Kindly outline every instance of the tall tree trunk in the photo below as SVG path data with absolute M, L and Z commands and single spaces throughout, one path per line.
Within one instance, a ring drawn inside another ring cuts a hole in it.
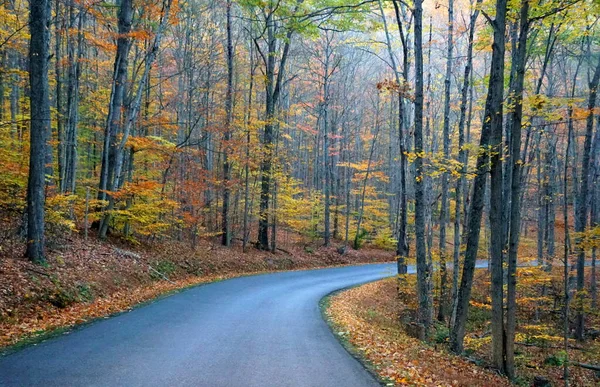
M 261 186 L 259 216 L 258 237 L 258 247 L 263 250 L 269 250 L 269 206 L 271 191 L 272 148 L 273 138 L 273 125 L 275 109 L 274 92 L 275 72 L 276 46 L 274 21 L 270 19 L 271 15 L 267 20 L 267 27 L 268 51 L 266 60 L 265 91 L 265 116 L 266 124 L 265 124 L 262 138 L 263 154 L 260 166 Z
M 600 119 L 598 119 L 594 142 L 592 149 L 593 161 L 592 165 L 594 171 L 591 175 L 592 180 L 591 187 L 593 187 L 592 198 L 591 202 L 592 202 L 590 225 L 592 228 L 600 226 L 600 210 L 598 202 L 600 199 L 600 191 L 599 187 L 600 181 Z M 592 309 L 597 309 L 597 248 L 593 247 L 591 253 L 592 257 L 590 279 L 590 287 L 591 303 Z
M 265 77 L 265 123 L 262 140 L 263 153 L 260 165 L 261 183 L 258 236 L 258 241 L 257 245 L 259 249 L 266 250 L 270 250 L 269 239 L 269 206 L 271 191 L 271 187 L 273 132 L 276 106 L 279 99 L 283 76 L 290 47 L 293 30 L 289 30 L 286 36 L 277 74 L 275 70 L 278 55 L 277 48 L 277 39 L 276 22 L 273 18 L 273 14 L 271 10 L 266 20 L 267 42 L 267 55 L 263 59 L 266 68 Z
M 425 207 L 424 182 L 425 174 L 422 154 L 423 150 L 423 52 L 422 29 L 423 0 L 416 0 L 414 4 L 414 31 L 415 53 L 415 98 L 414 149 L 417 156 L 414 163 L 416 171 L 415 180 L 415 227 L 417 274 L 418 302 L 418 314 L 419 322 L 423 329 L 424 338 L 428 338 L 432 315 L 432 307 L 430 290 L 431 270 L 427 262 L 425 239 Z
M 536 153 L 537 169 L 536 167 L 537 187 L 537 203 L 538 207 L 537 212 L 538 219 L 537 232 L 537 264 L 542 266 L 544 255 L 544 234 L 547 226 L 546 223 L 544 203 L 545 199 L 545 194 L 543 190 L 542 177 L 541 149 L 538 149 Z
M 516 54 L 513 58 L 514 62 L 512 66 L 515 70 L 514 82 L 510 91 L 513 109 L 510 115 L 511 141 L 510 157 L 512 170 L 510 193 L 511 195 L 509 239 L 508 253 L 507 284 L 507 301 L 504 351 L 505 363 L 504 367 L 506 375 L 513 380 L 515 376 L 514 353 L 514 345 L 516 329 L 516 310 L 517 258 L 520 232 L 521 208 L 520 202 L 521 194 L 521 134 L 523 111 L 523 98 L 527 45 L 530 22 L 529 21 L 529 0 L 522 0 L 521 4 L 519 36 Z
M 448 221 L 449 174 L 445 169 L 441 178 L 441 201 L 440 205 L 439 236 L 440 272 L 441 276 L 440 283 L 439 308 L 437 317 L 439 321 L 444 321 L 446 317 L 447 301 L 447 283 L 448 279 L 447 275 L 446 256 L 446 225 Z M 454 4 L 453 0 L 448 0 L 448 20 L 447 43 L 447 50 L 446 71 L 444 83 L 444 107 L 443 130 L 443 151 L 445 163 L 449 160 L 450 154 L 450 97 L 453 53 L 453 29 L 454 19 L 453 15 L 454 9 Z
M 333 239 L 339 239 L 339 222 L 341 199 L 341 184 L 342 182 L 340 174 L 340 169 L 339 162 L 342 158 L 343 150 L 343 141 L 338 140 L 338 152 L 337 161 L 334 161 L 335 171 L 335 203 L 333 229 Z M 342 131 L 341 135 L 343 136 L 343 125 L 341 131 Z
M 30 98 L 31 106 L 30 133 L 30 157 L 27 193 L 27 246 L 25 256 L 37 264 L 45 262 L 45 239 L 44 235 L 45 223 L 45 166 L 48 138 L 51 123 L 50 110 L 48 74 L 49 63 L 50 21 L 51 13 L 49 0 L 30 1 L 30 17 L 29 78 L 31 94 Z
M 570 293 L 569 257 L 571 250 L 570 244 L 568 206 L 569 199 L 568 194 L 568 171 L 571 142 L 573 131 L 572 125 L 568 125 L 567 143 L 565 149 L 563 177 L 563 215 L 564 227 L 563 282 L 564 301 L 563 312 L 563 346 L 566 356 L 566 360 L 563 367 L 563 378 L 565 387 L 569 387 L 569 368 L 568 364 L 569 356 L 569 333 L 570 329 L 569 319 L 571 292 Z M 577 75 L 581 63 L 579 61 L 575 75 Z
M 594 111 L 596 104 L 597 90 L 600 80 L 600 59 L 594 72 L 593 77 L 589 83 L 588 114 L 586 121 L 586 128 L 582 161 L 581 174 L 578 204 L 576 214 L 576 231 L 581 233 L 585 231 L 585 227 L 587 222 L 588 204 L 589 177 L 591 146 L 593 134 L 594 120 Z M 583 308 L 583 293 L 585 286 L 584 279 L 585 281 L 585 249 L 578 247 L 577 266 L 577 298 L 578 296 L 576 331 L 575 332 L 576 338 L 580 341 L 584 339 L 585 331 L 585 316 Z
M 161 11 L 160 21 L 151 46 L 149 51 L 146 56 L 144 63 L 144 69 L 141 77 L 135 89 L 135 93 L 129 106 L 125 120 L 121 138 L 114 146 L 114 162 L 112 172 L 109 170 L 107 185 L 111 193 L 120 188 L 123 181 L 122 176 L 122 172 L 124 157 L 124 152 L 127 141 L 135 123 L 141 106 L 141 100 L 150 72 L 153 63 L 159 51 L 161 40 L 169 18 L 172 0 L 165 0 Z M 112 196 L 108 194 L 109 203 L 107 210 L 100 227 L 99 235 L 102 239 L 106 237 L 111 216 L 111 212 L 114 207 L 114 200 Z M 124 3 L 130 0 L 123 0 Z
M 67 92 L 66 149 L 64 168 L 65 168 L 63 188 L 64 192 L 75 192 L 77 159 L 77 150 L 79 115 L 79 83 L 81 72 L 81 62 L 83 51 L 83 11 L 79 11 L 78 16 L 75 15 L 75 4 L 72 0 L 69 9 L 69 30 L 77 29 L 76 44 L 68 39 L 68 60 L 69 66 Z M 77 19 L 77 27 L 75 25 Z
M 344 253 L 349 243 L 350 214 L 351 196 L 351 175 L 349 170 L 349 166 L 352 160 L 349 143 L 349 133 L 344 135 L 345 149 L 344 165 L 345 195 L 345 224 L 344 247 Z
M 64 193 L 65 189 L 64 178 L 65 180 L 65 160 L 64 156 L 65 152 L 65 140 L 63 123 L 64 121 L 63 117 L 62 86 L 62 70 L 61 66 L 62 54 L 62 37 L 64 26 L 64 22 L 60 23 L 61 13 L 61 0 L 55 0 L 55 7 L 54 11 L 56 16 L 55 29 L 55 50 L 54 54 L 55 58 L 55 98 L 56 118 L 57 136 L 58 180 L 59 192 Z
M 407 274 L 407 267 L 406 263 L 409 253 L 409 246 L 407 238 L 408 224 L 407 187 L 408 162 L 406 152 L 407 151 L 405 134 L 406 114 L 402 89 L 407 83 L 408 79 L 408 49 L 401 15 L 400 11 L 399 0 L 393 0 L 393 2 L 398 30 L 401 39 L 403 51 L 402 84 L 398 78 L 397 82 L 400 89 L 398 93 L 398 138 L 400 158 L 400 210 L 397 245 L 396 244 L 397 267 L 399 275 Z
M 225 107 L 225 131 L 223 135 L 224 146 L 223 159 L 223 195 L 222 218 L 222 244 L 229 247 L 231 239 L 231 233 L 229 221 L 230 191 L 231 169 L 229 158 L 231 135 L 231 126 L 233 115 L 233 63 L 234 57 L 232 35 L 231 10 L 232 4 L 231 0 L 227 0 L 226 9 L 226 20 L 227 42 L 226 53 L 227 51 L 227 85 Z
M 98 199 L 102 200 L 106 200 L 110 177 L 114 162 L 114 155 L 117 139 L 117 132 L 121 125 L 121 118 L 126 84 L 128 65 L 128 59 L 131 42 L 129 35 L 131 28 L 133 13 L 133 7 L 132 0 L 122 0 L 119 7 L 117 48 L 116 52 L 108 117 L 104 133 L 104 137 Z
M 456 353 L 462 353 L 466 322 L 479 244 L 479 239 L 487 176 L 486 170 L 489 159 L 489 152 L 483 151 L 477 156 L 477 173 L 474 181 L 466 232 L 466 247 L 464 267 L 459 291 L 455 323 L 451 333 L 451 348 Z M 501 146 L 502 134 L 502 104 L 503 96 L 505 36 L 506 25 L 505 21 L 507 5 L 506 0 L 496 0 L 496 19 L 492 21 L 494 32 L 494 38 L 492 46 L 492 57 L 489 81 L 480 141 L 480 149 L 486 149 L 491 145 L 496 147 Z M 500 171 L 500 179 L 495 184 L 495 193 L 502 192 L 501 166 L 499 160 L 495 160 L 495 179 Z M 495 266 L 501 270 L 502 259 L 501 255 L 502 245 L 502 239 L 495 235 L 499 246 L 500 256 L 493 257 Z M 501 203 L 498 203 L 494 209 L 495 218 L 501 215 Z M 502 348 L 502 339 L 498 345 Z M 494 358 L 495 364 L 498 359 Z M 495 230 L 496 235 L 499 230 Z
M 323 99 L 321 108 L 322 110 L 323 136 L 323 170 L 325 178 L 324 195 L 324 246 L 329 246 L 331 234 L 330 229 L 330 214 L 331 178 L 329 140 L 329 88 L 330 68 L 331 44 L 329 35 L 326 31 L 325 35 L 326 43 L 323 64 Z
M 249 203 L 250 198 L 249 181 L 250 147 L 251 137 L 250 132 L 250 128 L 252 113 L 252 98 L 254 82 L 255 67 L 254 60 L 254 50 L 251 46 L 250 51 L 250 75 L 248 93 L 248 100 L 246 118 L 246 148 L 244 172 L 245 176 L 244 187 L 244 204 L 243 227 L 243 251 L 245 252 L 249 237 L 248 221 L 250 208 Z
M 498 73 L 497 82 L 492 85 L 491 80 L 489 92 L 492 96 L 493 112 L 492 117 L 486 116 L 485 120 L 490 126 L 490 212 L 489 217 L 490 225 L 502 224 L 503 218 L 503 204 L 505 199 L 503 195 L 503 168 L 502 164 L 503 154 L 503 119 L 502 106 L 503 100 L 505 31 L 506 27 L 506 1 L 502 0 L 501 9 L 497 9 L 496 18 L 494 22 L 494 45 L 498 46 L 498 52 L 497 62 L 492 59 L 492 73 Z M 504 280 L 504 256 L 503 252 L 505 245 L 505 227 L 491 227 L 490 234 L 491 282 L 492 316 L 491 320 L 492 338 L 492 362 L 501 371 L 505 372 L 504 345 L 504 292 L 503 288 Z
M 270 228 L 271 228 L 270 251 L 275 254 L 277 247 L 277 225 L 278 219 L 277 215 L 278 205 L 278 181 L 275 177 L 273 180 L 272 209 Z M 279 156 L 279 152 L 280 128 L 278 123 L 277 128 L 275 136 L 274 158 L 277 162 Z
M 556 204 L 557 200 L 556 191 L 556 175 L 557 163 L 556 159 L 557 155 L 556 150 L 557 143 L 556 136 L 552 133 L 547 154 L 546 155 L 547 181 L 545 189 L 546 197 L 546 219 L 547 217 L 546 226 L 547 230 L 545 235 L 546 243 L 546 260 L 545 265 L 550 272 L 555 255 L 555 238 L 556 216 Z
M 458 159 L 461 164 L 461 174 L 459 179 L 456 184 L 455 193 L 456 204 L 455 209 L 454 238 L 453 269 L 452 298 L 453 296 L 452 313 L 450 326 L 453 326 L 456 316 L 456 311 L 458 296 L 458 287 L 460 264 L 460 255 L 461 239 L 460 235 L 461 213 L 461 201 L 466 192 L 467 156 L 466 150 L 464 149 L 465 141 L 465 125 L 468 102 L 468 93 L 471 86 L 469 80 L 470 80 L 473 55 L 473 45 L 476 23 L 479 13 L 479 6 L 483 0 L 478 0 L 471 15 L 469 30 L 466 64 L 464 69 L 463 82 L 461 90 L 460 114 L 458 128 L 458 141 L 459 155 Z M 467 214 L 464 213 L 465 219 Z
M 1 49 L 0 49 L 0 122 L 3 122 L 5 118 L 4 110 L 5 104 L 5 87 L 6 55 L 6 51 Z
M 372 163 L 375 149 L 376 142 L 379 134 L 380 128 L 379 116 L 380 114 L 379 100 L 378 99 L 375 121 L 375 132 L 372 141 L 368 157 L 367 168 L 363 182 L 363 184 L 358 215 L 356 231 L 354 241 L 354 249 L 358 250 L 360 246 L 360 232 L 363 218 L 367 184 L 371 170 Z

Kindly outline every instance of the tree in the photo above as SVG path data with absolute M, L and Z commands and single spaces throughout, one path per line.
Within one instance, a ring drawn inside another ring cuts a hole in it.
M 226 6 L 226 19 L 227 41 L 226 47 L 227 57 L 227 85 L 225 107 L 225 130 L 223 135 L 223 139 L 225 144 L 223 158 L 223 196 L 222 219 L 222 245 L 229 246 L 231 239 L 231 233 L 229 219 L 230 195 L 231 166 L 229 158 L 231 135 L 231 127 L 233 115 L 233 85 L 234 59 L 231 16 L 231 11 L 232 5 L 231 0 L 228 0 Z
M 463 195 L 467 194 L 467 152 L 465 148 L 466 141 L 465 136 L 465 129 L 467 117 L 468 96 L 469 90 L 472 86 L 469 81 L 471 76 L 472 69 L 473 49 L 473 45 L 476 26 L 476 22 L 480 12 L 479 7 L 483 0 L 477 0 L 470 19 L 468 40 L 467 45 L 467 55 L 461 90 L 461 96 L 458 129 L 458 147 L 459 149 L 458 160 L 461 165 L 461 170 L 460 177 L 456 184 L 455 193 L 455 212 L 454 235 L 453 274 L 452 294 L 453 298 L 451 324 L 452 327 L 455 323 L 458 298 L 458 284 L 460 265 L 460 252 L 461 242 L 460 238 L 461 208 L 461 203 Z
M 398 238 L 397 243 L 396 250 L 398 273 L 402 275 L 407 274 L 407 269 L 406 260 L 409 254 L 409 245 L 407 239 L 407 221 L 408 217 L 407 194 L 407 151 L 405 135 L 405 127 L 408 121 L 406 115 L 404 103 L 403 86 L 408 84 L 408 75 L 409 69 L 407 40 L 406 39 L 398 0 L 393 0 L 393 3 L 399 35 L 401 39 L 403 56 L 402 77 L 402 82 L 401 84 L 399 74 L 397 78 L 398 88 L 398 139 L 400 158 L 400 193 Z
M 27 244 L 26 255 L 32 262 L 41 263 L 45 262 L 45 177 L 47 145 L 47 141 L 51 123 L 48 80 L 50 28 L 50 0 L 30 1 L 30 24 L 29 72 L 31 113 L 30 126 L 30 138 L 29 175 L 27 189 Z
M 284 75 L 294 29 L 289 25 L 287 31 L 277 19 L 280 4 L 270 1 L 268 6 L 262 14 L 264 29 L 261 34 L 253 39 L 264 66 L 265 108 L 265 123 L 262 138 L 263 154 L 260 167 L 261 175 L 261 185 L 258 236 L 258 241 L 257 245 L 260 249 L 269 250 L 269 207 L 271 192 L 271 181 L 275 119 L 276 107 L 280 97 Z M 302 2 L 298 1 L 295 5 L 292 5 L 288 11 L 294 15 Z M 265 39 L 265 47 L 261 48 L 259 41 Z M 285 39 L 280 35 L 284 33 Z
M 432 316 L 432 304 L 430 291 L 431 269 L 427 262 L 425 242 L 425 223 L 424 214 L 426 206 L 424 192 L 423 137 L 423 52 L 422 29 L 422 0 L 416 0 L 414 6 L 414 32 L 415 54 L 415 93 L 414 150 L 416 155 L 415 162 L 415 231 L 416 245 L 417 277 L 419 304 L 419 322 L 424 330 L 424 336 L 428 337 Z
M 515 376 L 514 361 L 514 347 L 516 328 L 516 311 L 517 257 L 521 224 L 520 220 L 521 212 L 521 186 L 521 134 L 523 110 L 523 97 L 527 43 L 530 23 L 529 16 L 529 0 L 522 0 L 521 5 L 519 27 L 519 36 L 516 54 L 513 57 L 513 67 L 516 71 L 510 90 L 510 95 L 513 102 L 513 110 L 510 115 L 511 141 L 510 156 L 511 163 L 510 214 L 508 260 L 507 276 L 508 280 L 507 295 L 506 322 L 503 353 L 505 373 L 513 380 Z
M 101 238 L 106 238 L 111 217 L 111 212 L 114 207 L 114 198 L 112 194 L 121 187 L 124 181 L 122 174 L 124 159 L 124 153 L 126 145 L 141 108 L 141 102 L 153 63 L 158 53 L 165 28 L 169 21 L 172 0 L 165 0 L 160 11 L 160 21 L 149 49 L 145 57 L 143 71 L 129 102 L 127 113 L 124 118 L 123 127 L 120 140 L 116 136 L 111 144 L 107 144 L 105 138 L 105 146 L 110 146 L 106 167 L 108 169 L 105 182 L 106 188 L 111 194 L 107 194 L 109 202 L 98 233 Z M 131 43 L 127 36 L 119 36 L 117 43 L 117 53 L 115 61 L 115 79 L 114 90 L 121 89 L 116 80 L 126 77 L 128 48 Z M 128 0 L 124 0 L 121 5 L 119 20 L 120 30 L 127 31 L 131 30 L 132 6 Z M 113 122 L 106 127 L 117 127 L 120 112 L 112 111 Z M 105 136 L 116 134 L 107 129 Z M 111 109 L 119 108 L 114 100 Z M 121 63 L 125 63 L 125 68 L 121 67 Z M 115 100 L 122 98 L 115 95 Z M 125 71 L 125 75 L 121 75 L 121 71 Z
M 502 172 L 500 148 L 502 141 L 502 106 L 503 94 L 505 37 L 507 4 L 506 0 L 496 0 L 496 13 L 495 20 L 487 18 L 493 28 L 492 59 L 490 65 L 490 74 L 479 148 L 483 151 L 478 154 L 476 168 L 477 174 L 474 181 L 466 233 L 466 247 L 462 278 L 459 290 L 455 321 L 451 334 L 451 348 L 456 353 L 462 353 L 465 328 L 478 249 L 482 214 L 487 176 L 487 165 L 491 158 L 492 181 L 494 185 L 492 201 L 497 200 L 491 211 L 490 218 L 492 224 L 499 221 L 501 216 Z M 493 277 L 492 296 L 494 300 L 493 311 L 493 331 L 494 365 L 502 367 L 503 361 L 502 356 L 503 334 L 501 329 L 502 317 L 502 293 L 498 294 L 498 285 L 502 290 L 502 234 L 498 235 L 501 228 L 494 228 L 492 266 Z
M 584 232 L 587 222 L 587 216 L 589 209 L 588 199 L 589 195 L 589 183 L 590 161 L 594 122 L 594 110 L 596 105 L 597 91 L 600 81 L 600 61 L 599 59 L 592 78 L 589 82 L 589 92 L 587 109 L 588 113 L 586 119 L 586 128 L 583 152 L 580 185 L 578 203 L 576 210 L 576 232 Z M 583 309 L 583 302 L 582 298 L 585 287 L 584 278 L 585 280 L 585 250 L 582 248 L 578 248 L 577 265 L 577 285 L 578 297 L 580 297 L 579 304 L 577 308 L 577 322 L 575 334 L 578 340 L 583 340 L 585 333 L 585 317 Z
M 121 124 L 121 118 L 125 95 L 126 83 L 129 59 L 129 52 L 131 45 L 131 39 L 129 35 L 131 28 L 133 17 L 133 4 L 132 0 L 122 0 L 119 7 L 118 16 L 118 27 L 117 48 L 115 56 L 110 98 L 109 110 L 104 133 L 104 141 L 103 146 L 98 198 L 104 201 L 107 197 L 107 193 L 114 178 L 114 169 L 115 155 L 117 144 L 117 136 L 118 130 Z
M 439 222 L 440 226 L 439 243 L 440 265 L 441 276 L 440 285 L 440 303 L 437 316 L 439 321 L 444 321 L 446 316 L 447 288 L 446 244 L 446 226 L 449 210 L 448 205 L 449 181 L 449 174 L 446 169 L 442 174 L 441 190 L 440 215 Z M 448 5 L 447 55 L 446 62 L 446 71 L 444 83 L 444 101 L 443 136 L 443 156 L 446 161 L 450 158 L 450 96 L 453 54 L 453 46 L 454 4 L 453 0 L 449 0 Z

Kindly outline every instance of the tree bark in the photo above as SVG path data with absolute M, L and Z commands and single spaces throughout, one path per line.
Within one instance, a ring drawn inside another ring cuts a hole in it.
M 594 111 L 596 104 L 597 90 L 600 80 L 600 59 L 594 72 L 593 77 L 589 83 L 588 114 L 586 121 L 586 128 L 582 161 L 581 174 L 578 205 L 576 212 L 576 231 L 581 233 L 585 231 L 585 227 L 587 222 L 587 214 L 589 210 L 588 201 L 589 180 L 591 145 L 593 136 L 594 118 Z M 583 341 L 585 332 L 585 316 L 583 308 L 583 293 L 585 286 L 584 278 L 585 260 L 585 249 L 578 247 L 577 264 L 577 288 L 578 296 L 577 315 L 575 335 L 578 340 Z
M 227 0 L 226 9 L 226 26 L 227 42 L 226 46 L 227 58 L 227 83 L 225 107 L 225 130 L 223 136 L 224 148 L 223 157 L 223 195 L 222 218 L 222 245 L 229 246 L 231 239 L 231 233 L 229 221 L 230 192 L 231 166 L 229 158 L 231 135 L 231 126 L 233 115 L 233 65 L 234 57 L 232 35 L 231 10 L 232 4 L 231 0 Z
M 324 189 L 324 246 L 329 246 L 331 234 L 330 229 L 330 216 L 331 176 L 329 150 L 329 91 L 329 80 L 331 73 L 334 69 L 330 69 L 331 43 L 329 34 L 325 32 L 325 50 L 323 64 L 323 99 L 321 107 L 322 111 L 323 135 L 323 163 L 325 180 Z
M 417 156 L 414 163 L 416 171 L 415 178 L 415 228 L 416 248 L 418 303 L 418 318 L 424 332 L 424 339 L 428 338 L 431 324 L 432 312 L 431 296 L 430 292 L 431 270 L 427 262 L 425 239 L 425 208 L 424 183 L 425 175 L 423 157 L 423 104 L 424 100 L 423 93 L 423 53 L 422 26 L 423 0 L 416 0 L 414 4 L 414 32 L 415 54 L 415 96 L 414 151 Z
M 45 171 L 46 154 L 51 122 L 50 111 L 48 72 L 49 64 L 50 21 L 51 13 L 49 0 L 30 1 L 30 36 L 29 59 L 29 78 L 31 94 L 30 98 L 31 108 L 30 131 L 30 157 L 27 193 L 27 240 L 26 257 L 37 264 L 45 262 Z
M 512 66 L 515 70 L 515 75 L 510 93 L 512 101 L 513 110 L 510 115 L 511 141 L 510 157 L 512 171 L 510 192 L 511 196 L 508 256 L 507 282 L 507 302 L 504 353 L 505 362 L 504 367 L 506 375 L 511 379 L 515 379 L 514 346 L 516 327 L 516 311 L 517 259 L 520 231 L 521 209 L 520 201 L 521 195 L 521 167 L 523 163 L 520 158 L 521 152 L 521 134 L 523 111 L 523 98 L 527 45 L 528 36 L 530 24 L 529 19 L 529 0 L 522 0 L 521 4 L 519 36 L 516 54 L 513 58 L 514 62 Z
M 398 231 L 398 238 L 396 248 L 397 266 L 399 275 L 403 275 L 407 274 L 407 267 L 406 263 L 409 253 L 409 246 L 407 238 L 408 224 L 407 187 L 408 162 L 406 152 L 406 140 L 405 135 L 406 115 L 403 92 L 400 90 L 398 94 L 398 138 L 400 158 L 400 211 Z M 408 52 L 406 39 L 398 0 L 393 0 L 393 2 L 398 30 L 401 39 L 403 51 L 402 85 L 399 78 L 397 81 L 400 88 L 407 84 L 408 78 Z
M 78 129 L 79 119 L 79 87 L 81 71 L 81 62 L 83 51 L 83 11 L 80 11 L 76 17 L 75 12 L 75 5 L 73 0 L 69 6 L 69 29 L 73 30 L 77 28 L 76 44 L 69 38 L 67 39 L 68 45 L 68 60 L 69 66 L 67 88 L 67 99 L 66 144 L 64 168 L 64 177 L 63 192 L 75 192 L 76 180 L 77 156 Z M 75 24 L 77 19 L 77 26 Z
M 451 348 L 456 353 L 462 353 L 466 322 L 478 248 L 487 176 L 486 170 L 489 159 L 488 146 L 496 147 L 501 146 L 502 136 L 502 104 L 503 96 L 505 36 L 506 25 L 505 21 L 507 5 L 506 0 L 496 0 L 496 19 L 492 21 L 494 29 L 494 38 L 492 46 L 492 57 L 489 81 L 479 148 L 485 151 L 480 152 L 477 158 L 476 176 L 474 181 L 466 232 L 466 247 L 465 258 L 457 305 L 456 319 L 451 334 Z M 498 239 L 500 256 L 496 255 L 492 258 L 497 269 L 502 269 L 502 241 L 497 234 L 499 230 L 495 229 L 494 233 L 496 238 L 496 253 L 498 253 Z M 495 184 L 494 194 L 502 193 L 502 185 L 500 160 L 495 160 L 496 169 L 494 179 L 498 179 L 498 171 L 500 179 Z M 494 219 L 501 215 L 501 203 L 498 203 L 494 209 Z M 498 345 L 502 348 L 502 339 Z M 495 365 L 498 359 L 494 358 Z
M 124 155 L 124 150 L 128 139 L 141 107 L 141 100 L 150 72 L 153 63 L 158 53 L 163 33 L 169 19 L 172 0 L 165 0 L 157 29 L 150 49 L 145 58 L 143 73 L 139 81 L 125 118 L 121 139 L 112 146 L 114 162 L 108 172 L 107 186 L 109 191 L 113 192 L 122 186 L 122 174 Z M 108 194 L 109 203 L 100 227 L 99 234 L 100 238 L 106 238 L 111 216 L 111 212 L 114 207 L 114 200 L 112 196 Z M 122 7 L 125 3 L 130 0 L 123 0 Z M 123 12 L 129 14 L 128 10 Z M 124 19 L 129 16 L 125 15 Z
M 266 68 L 265 75 L 265 123 L 262 139 L 263 153 L 260 165 L 261 183 L 258 236 L 258 241 L 257 245 L 259 249 L 266 250 L 270 250 L 269 239 L 269 206 L 271 191 L 271 181 L 273 134 L 276 106 L 279 99 L 282 84 L 282 80 L 288 56 L 293 30 L 289 30 L 286 36 L 277 74 L 275 70 L 278 58 L 276 22 L 274 19 L 273 10 L 270 10 L 268 15 L 265 21 L 267 33 L 267 54 L 263 59 Z
M 466 193 L 467 183 L 466 175 L 467 173 L 467 153 L 464 148 L 465 142 L 465 130 L 467 111 L 469 90 L 471 86 L 469 81 L 471 74 L 473 54 L 473 43 L 476 26 L 476 22 L 479 15 L 479 6 L 483 0 L 477 0 L 470 21 L 468 42 L 466 63 L 464 69 L 463 82 L 461 90 L 461 97 L 458 130 L 458 143 L 459 153 L 458 158 L 461 165 L 461 174 L 459 179 L 456 184 L 455 193 L 456 204 L 455 209 L 454 237 L 453 272 L 452 295 L 453 299 L 450 326 L 453 327 L 456 317 L 456 310 L 458 298 L 458 288 L 460 264 L 460 254 L 461 240 L 460 233 L 462 198 Z M 467 214 L 463 210 L 465 218 Z
M 439 243 L 440 265 L 440 273 L 441 277 L 440 282 L 439 308 L 437 317 L 439 321 L 445 321 L 447 305 L 447 287 L 448 275 L 446 263 L 446 225 L 448 221 L 449 174 L 445 169 L 441 178 L 441 196 L 439 226 Z M 453 0 L 448 0 L 448 7 L 447 53 L 446 66 L 446 71 L 444 83 L 444 107 L 443 130 L 443 146 L 444 164 L 450 157 L 450 96 L 452 69 L 453 51 L 453 29 L 454 19 L 453 15 L 454 9 L 454 4 Z
M 107 196 L 108 183 L 114 162 L 114 150 L 116 146 L 116 135 L 121 125 L 121 113 L 123 105 L 126 84 L 128 64 L 128 58 L 131 42 L 129 35 L 131 28 L 133 13 L 133 7 L 132 0 L 122 0 L 119 7 L 117 49 L 115 59 L 112 85 L 107 123 L 104 132 L 104 139 L 102 155 L 101 172 L 99 186 L 98 199 L 102 200 L 106 200 Z

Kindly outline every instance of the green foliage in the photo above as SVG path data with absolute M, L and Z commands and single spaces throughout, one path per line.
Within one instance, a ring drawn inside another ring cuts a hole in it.
M 544 364 L 546 365 L 555 366 L 562 366 L 568 361 L 568 357 L 566 353 L 563 351 L 559 351 L 559 352 L 548 357 L 544 360 Z
M 479 329 L 486 325 L 490 321 L 491 317 L 491 312 L 488 308 L 480 307 L 475 305 L 471 305 L 468 312 L 467 329 L 468 331 Z
M 82 283 L 84 284 L 81 284 L 77 285 L 77 290 L 78 296 L 80 301 L 85 302 L 90 302 L 94 300 L 94 294 L 91 288 L 88 284 Z
M 368 235 L 368 233 L 365 228 L 361 228 L 359 231 L 358 235 L 352 240 L 355 240 L 356 241 L 355 246 L 355 248 L 360 249 L 364 244 Z
M 162 260 L 153 264 L 153 267 L 159 272 L 163 274 L 168 277 L 170 275 L 176 270 L 176 265 L 172 262 L 168 260 Z M 152 270 L 150 274 L 153 279 L 158 280 L 162 279 L 162 276 L 161 276 L 157 273 L 153 271 Z
M 379 231 L 373 239 L 372 243 L 375 247 L 386 250 L 392 251 L 396 249 L 397 240 L 392 237 L 392 231 L 388 228 L 384 228 L 383 230 Z
M 46 295 L 46 299 L 49 303 L 58 308 L 65 308 L 73 304 L 81 302 L 90 302 L 94 300 L 94 295 L 90 285 L 83 283 L 79 284 L 74 287 L 68 287 L 61 284 L 57 279 L 52 279 L 55 286 L 53 291 Z
M 449 339 L 450 333 L 449 329 L 446 325 L 442 324 L 436 324 L 433 338 L 434 342 L 439 344 L 446 343 Z

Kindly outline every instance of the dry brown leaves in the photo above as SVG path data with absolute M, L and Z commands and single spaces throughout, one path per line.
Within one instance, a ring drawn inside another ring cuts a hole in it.
M 508 386 L 511 384 L 507 380 L 490 371 L 481 368 L 441 349 L 434 349 L 413 338 L 406 335 L 397 322 L 396 314 L 400 307 L 396 297 L 396 279 L 386 279 L 348 290 L 332 297 L 330 307 L 327 312 L 339 331 L 337 334 L 344 336 L 375 366 L 379 375 L 393 384 L 400 386 Z

